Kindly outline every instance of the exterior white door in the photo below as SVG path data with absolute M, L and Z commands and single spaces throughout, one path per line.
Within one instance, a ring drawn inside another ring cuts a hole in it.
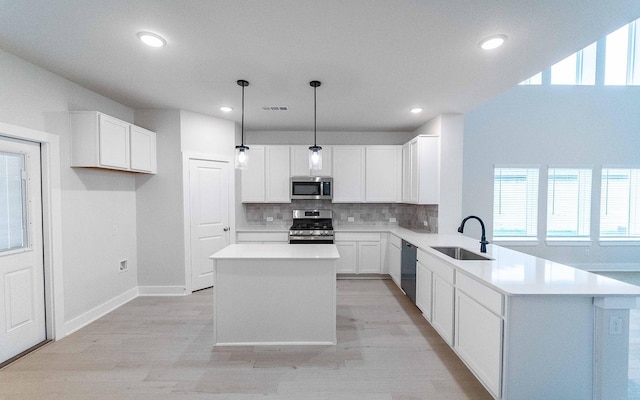
M 190 193 L 191 254 L 192 291 L 213 286 L 213 261 L 208 257 L 230 244 L 229 216 L 229 163 L 225 162 L 191 159 L 189 175 Z
M 46 340 L 42 227 L 40 146 L 40 144 L 0 137 L 0 364 Z

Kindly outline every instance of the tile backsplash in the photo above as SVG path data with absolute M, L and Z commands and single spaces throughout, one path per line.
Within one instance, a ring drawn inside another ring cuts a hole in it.
M 290 204 L 272 203 L 268 204 L 256 203 L 245 203 L 243 207 L 248 225 L 275 226 L 290 226 L 292 222 L 292 209 L 333 209 L 333 219 L 334 225 L 346 225 L 353 224 L 366 225 L 397 224 L 402 227 L 421 230 L 437 234 L 438 228 L 438 205 L 420 205 L 389 203 L 378 204 L 374 203 L 363 204 L 359 203 L 333 203 L 326 201 L 293 200 Z M 390 222 L 390 218 L 396 218 L 396 223 Z M 348 221 L 351 216 L 353 222 Z M 271 217 L 273 221 L 266 220 Z M 424 224 L 426 220 L 428 227 Z

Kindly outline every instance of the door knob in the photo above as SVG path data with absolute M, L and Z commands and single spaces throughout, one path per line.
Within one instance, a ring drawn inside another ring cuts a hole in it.
M 226 232 L 230 230 L 230 227 L 226 227 L 222 229 L 225 231 Z

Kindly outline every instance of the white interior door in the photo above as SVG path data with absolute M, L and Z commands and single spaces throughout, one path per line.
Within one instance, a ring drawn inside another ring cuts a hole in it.
M 46 340 L 42 229 L 40 144 L 0 137 L 0 363 L 1 363 Z
M 191 159 L 189 175 L 190 193 L 191 254 L 192 291 L 213 286 L 213 262 L 209 257 L 219 250 L 227 246 L 230 242 L 229 217 L 229 194 L 228 190 L 229 176 L 229 163 L 225 162 Z

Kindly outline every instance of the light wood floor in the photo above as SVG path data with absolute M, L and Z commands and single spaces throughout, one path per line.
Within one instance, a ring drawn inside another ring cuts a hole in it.
M 0 371 L 0 400 L 41 399 L 231 399 L 297 399 L 429 400 L 486 399 L 492 398 L 407 299 L 390 280 L 338 280 L 337 330 L 338 342 L 337 346 L 241 347 L 212 347 L 212 290 L 205 290 L 186 297 L 140 297 L 70 336 L 42 348 Z

